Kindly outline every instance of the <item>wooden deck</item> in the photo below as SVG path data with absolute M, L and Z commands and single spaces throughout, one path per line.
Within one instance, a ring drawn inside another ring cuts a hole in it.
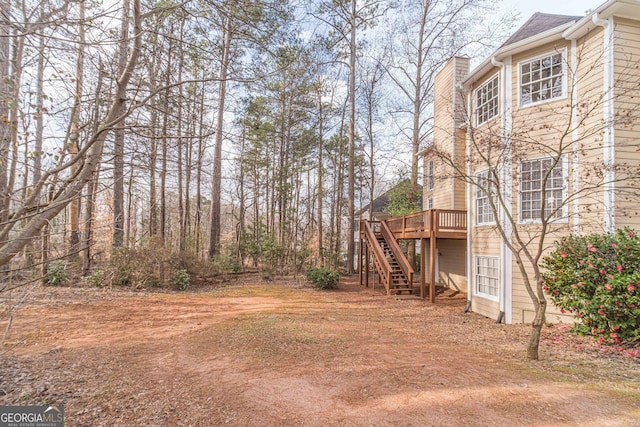
M 418 213 L 386 219 L 386 223 L 396 239 L 419 239 L 428 238 L 467 239 L 467 212 L 464 210 L 451 210 L 433 209 Z
M 364 268 L 368 263 L 370 249 L 374 257 L 381 256 L 375 248 L 373 241 L 375 235 L 385 230 L 391 233 L 394 240 L 407 239 L 417 239 L 421 240 L 423 248 L 429 248 L 430 255 L 427 260 L 427 252 L 422 250 L 421 266 L 429 266 L 429 279 L 428 281 L 423 267 L 420 272 L 420 293 L 423 299 L 426 295 L 426 286 L 429 285 L 429 298 L 431 302 L 435 302 L 435 263 L 436 241 L 440 239 L 467 239 L 467 212 L 463 210 L 452 210 L 432 209 L 417 213 L 398 217 L 394 217 L 381 221 L 367 221 L 366 227 L 361 224 L 360 231 L 361 244 L 360 259 L 360 282 L 363 283 L 363 278 L 368 284 L 368 268 Z M 377 262 L 378 269 L 382 268 L 384 261 L 381 257 Z M 382 276 L 386 277 L 388 273 L 382 271 Z M 363 232 L 369 229 L 369 235 Z M 397 258 L 404 258 L 402 254 Z M 401 261 L 408 263 L 405 259 Z

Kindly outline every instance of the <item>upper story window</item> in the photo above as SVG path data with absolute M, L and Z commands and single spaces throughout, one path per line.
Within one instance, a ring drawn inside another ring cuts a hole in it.
M 489 180 L 489 172 L 488 170 L 480 172 L 476 174 L 475 199 L 475 210 L 476 224 L 481 225 L 494 224 L 494 212 L 491 206 L 489 196 L 495 197 L 494 189 L 495 187 Z
M 426 187 L 427 191 L 429 191 L 433 190 L 434 186 L 434 166 L 433 159 L 427 161 L 426 166 Z
M 540 222 L 541 218 L 542 201 L 545 201 L 544 217 L 549 220 L 560 219 L 566 216 L 565 192 L 564 185 L 567 175 L 567 162 L 562 160 L 554 164 L 554 158 L 542 158 L 522 161 L 520 165 L 520 222 Z M 543 193 L 543 183 L 545 188 Z
M 565 68 L 563 62 L 563 52 L 557 52 L 531 60 L 519 63 L 520 79 L 519 93 L 520 97 L 520 105 L 523 106 L 534 104 L 563 96 L 565 92 Z
M 498 115 L 498 109 L 499 103 L 498 101 L 499 85 L 498 73 L 492 78 L 490 79 L 478 88 L 475 93 L 475 103 L 476 125 L 480 125 L 488 121 Z

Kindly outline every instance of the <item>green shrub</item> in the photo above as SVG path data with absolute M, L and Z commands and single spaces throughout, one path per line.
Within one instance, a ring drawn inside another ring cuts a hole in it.
M 105 285 L 106 279 L 106 275 L 104 270 L 99 269 L 97 270 L 96 270 L 89 276 L 85 279 L 88 283 L 95 287 L 102 287 Z
M 66 264 L 62 261 L 54 261 L 49 264 L 47 268 L 46 283 L 52 286 L 61 286 L 67 278 Z
M 190 276 L 186 269 L 179 269 L 176 273 L 174 280 L 174 282 L 178 287 L 179 289 L 184 291 L 188 289 L 190 284 Z
M 556 243 L 558 247 L 544 259 L 542 266 L 547 270 L 544 275 L 545 287 L 555 305 L 563 311 L 568 311 L 581 320 L 575 329 L 580 333 L 593 335 L 602 343 L 606 341 L 617 343 L 639 339 L 640 335 L 640 238 L 634 230 L 626 228 L 618 231 L 614 234 L 567 237 Z
M 322 268 L 315 268 L 306 271 L 306 277 L 316 288 L 321 289 L 336 289 L 339 279 L 339 272 Z
M 119 286 L 128 286 L 140 289 L 150 287 L 156 287 L 164 285 L 170 285 L 178 268 L 178 261 L 168 248 L 154 246 L 148 246 L 139 248 L 119 248 L 113 251 L 110 263 L 110 268 L 112 272 L 112 284 Z

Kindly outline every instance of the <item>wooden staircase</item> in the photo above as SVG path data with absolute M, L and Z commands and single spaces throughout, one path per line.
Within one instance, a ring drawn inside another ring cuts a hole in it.
M 413 270 L 408 261 L 402 252 L 396 240 L 391 233 L 385 223 L 363 221 L 361 224 L 361 233 L 367 246 L 368 252 L 372 253 L 373 263 L 378 274 L 380 281 L 384 284 L 387 291 L 387 295 L 413 294 Z
M 391 294 L 402 294 L 406 291 L 408 295 L 413 293 L 413 286 L 409 282 L 396 257 L 388 244 L 382 234 L 378 234 L 376 237 L 377 242 L 383 250 L 386 258 L 391 268 L 390 278 L 391 276 L 390 291 Z

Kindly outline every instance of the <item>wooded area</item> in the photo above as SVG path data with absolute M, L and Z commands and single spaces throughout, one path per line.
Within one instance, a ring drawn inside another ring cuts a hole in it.
M 293 271 L 312 266 L 345 267 L 353 271 L 355 211 L 399 180 L 407 177 L 416 189 L 419 181 L 417 153 L 431 141 L 433 79 L 440 66 L 453 55 L 479 56 L 499 42 L 511 21 L 508 17 L 487 26 L 487 18 L 495 8 L 495 0 L 369 0 L 365 1 L 201 0 L 183 2 L 128 0 L 112 3 L 59 0 L 12 2 L 1 0 L 0 9 L 0 266 L 9 273 L 38 269 L 45 277 L 52 261 L 62 259 L 89 274 L 97 262 L 109 260 L 119 248 L 163 249 L 177 258 L 215 260 L 230 269 L 257 267 L 272 271 Z

